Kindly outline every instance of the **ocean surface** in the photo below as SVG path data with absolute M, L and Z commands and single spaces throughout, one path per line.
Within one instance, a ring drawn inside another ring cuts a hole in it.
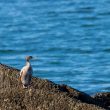
M 65 84 L 90 94 L 94 94 L 97 92 L 103 92 L 110 91 L 110 0 L 0 0 L 0 62 L 20 69 L 25 65 L 25 56 L 30 55 L 36 58 L 31 61 L 33 67 L 34 73 L 33 75 L 40 78 L 47 79 L 59 84 Z

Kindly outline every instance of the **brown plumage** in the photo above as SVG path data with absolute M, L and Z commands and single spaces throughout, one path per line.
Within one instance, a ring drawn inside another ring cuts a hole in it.
M 27 88 L 28 86 L 29 85 L 30 85 L 31 80 L 33 72 L 32 67 L 30 63 L 30 61 L 32 58 L 32 56 L 27 56 L 26 59 L 26 65 L 21 69 L 20 74 L 20 78 L 23 85 L 23 88 Z

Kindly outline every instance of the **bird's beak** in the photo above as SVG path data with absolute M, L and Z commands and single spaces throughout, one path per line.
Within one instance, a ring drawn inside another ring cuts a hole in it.
M 39 59 L 36 57 L 32 57 L 32 61 L 33 60 Z

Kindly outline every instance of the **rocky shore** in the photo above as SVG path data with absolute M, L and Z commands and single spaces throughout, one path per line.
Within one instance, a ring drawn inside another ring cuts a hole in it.
M 32 79 L 32 83 L 30 87 L 26 89 L 23 89 L 20 81 L 18 78 L 19 70 L 15 68 L 10 67 L 2 64 L 0 64 L 0 110 L 110 110 L 110 93 L 97 93 L 97 94 L 93 96 L 89 96 L 89 95 L 83 92 L 77 90 L 66 85 L 59 85 L 47 80 L 42 79 L 33 77 Z

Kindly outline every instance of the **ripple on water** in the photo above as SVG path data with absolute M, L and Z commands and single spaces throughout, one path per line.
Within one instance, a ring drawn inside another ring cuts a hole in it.
M 109 5 L 108 1 L 104 0 L 98 0 L 100 1 L 92 0 L 93 1 L 87 0 L 84 1 L 80 0 L 60 0 L 62 1 L 57 0 L 53 1 L 49 0 L 47 1 L 43 0 L 39 1 L 34 0 L 26 1 L 21 0 L 17 1 L 10 1 L 8 0 L 4 2 L 3 0 L 0 3 L 0 7 L 1 11 L 0 16 L 0 62 L 13 66 L 20 69 L 24 66 L 25 62 L 24 58 L 27 55 L 37 56 L 39 58 L 32 61 L 32 65 L 34 70 L 34 76 L 45 78 L 61 84 L 63 83 L 78 89 L 86 92 L 90 94 L 100 91 L 110 91 L 109 85 L 110 69 L 109 67 L 110 63 L 110 40 L 109 36 L 110 30 L 109 32 L 110 27 L 109 23 L 110 19 Z

